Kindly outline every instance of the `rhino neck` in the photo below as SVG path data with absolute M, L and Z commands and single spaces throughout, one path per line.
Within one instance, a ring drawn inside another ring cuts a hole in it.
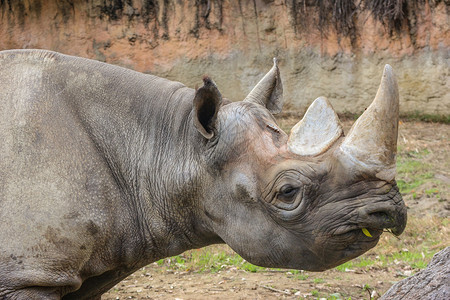
M 154 249 L 165 251 L 157 258 L 171 256 L 181 253 L 189 249 L 201 247 L 212 243 L 217 238 L 210 231 L 202 220 L 201 200 L 203 181 L 206 175 L 206 171 L 202 164 L 201 145 L 204 140 L 193 125 L 192 98 L 193 100 L 195 90 L 183 87 L 173 90 L 169 97 L 161 97 L 160 110 L 154 108 L 155 103 L 149 102 L 145 113 L 143 127 L 149 135 L 146 141 L 142 158 L 140 181 L 140 203 L 146 205 L 140 215 L 145 216 L 147 240 L 150 239 Z
M 210 235 L 198 215 L 198 203 L 202 173 L 196 141 L 200 136 L 193 126 L 192 113 L 192 102 L 195 91 L 186 87 L 180 83 L 123 69 L 105 70 L 96 66 L 97 73 L 78 71 L 77 74 L 82 74 L 82 80 L 72 79 L 71 89 L 63 92 L 77 94 L 69 98 L 79 101 L 71 104 L 106 164 L 123 197 L 118 200 L 124 214 L 117 219 L 126 218 L 123 225 L 138 234 L 129 243 L 135 249 L 129 256 L 142 256 L 141 264 L 179 253 L 191 248 L 200 247 L 210 243 Z M 111 68 L 105 64 L 104 68 Z

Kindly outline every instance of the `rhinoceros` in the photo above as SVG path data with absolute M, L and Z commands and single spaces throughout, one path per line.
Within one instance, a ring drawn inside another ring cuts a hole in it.
M 391 67 L 386 65 L 375 99 L 346 135 L 334 110 L 325 98 L 316 99 L 288 136 L 278 125 L 273 115 L 281 111 L 283 103 L 281 79 L 277 61 L 243 101 L 231 102 L 223 98 L 213 80 L 205 76 L 201 88 L 191 89 L 180 83 L 96 61 L 42 50 L 7 50 L 0 54 L 0 299 L 99 299 L 104 292 L 139 268 L 156 260 L 215 243 L 225 243 L 251 263 L 262 266 L 320 271 L 331 268 L 360 255 L 376 245 L 383 230 L 400 235 L 406 226 L 406 209 L 395 180 L 395 162 L 398 126 L 399 99 L 396 80 Z

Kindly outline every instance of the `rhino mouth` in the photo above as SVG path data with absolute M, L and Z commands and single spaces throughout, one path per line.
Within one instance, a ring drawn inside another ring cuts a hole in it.
M 389 232 L 397 236 L 403 231 L 404 227 L 401 223 L 394 227 L 390 226 L 383 227 L 373 226 L 363 225 L 354 225 L 342 227 L 328 238 L 325 242 L 325 248 L 331 248 L 337 251 L 342 251 L 342 257 L 338 261 L 337 265 L 354 258 L 364 253 L 377 245 L 382 234 L 386 232 Z
M 366 230 L 371 233 L 368 237 L 362 230 L 363 227 L 355 225 L 350 226 L 344 226 L 335 231 L 333 234 L 325 234 L 318 238 L 315 250 L 320 256 L 324 263 L 320 270 L 325 270 L 334 267 L 359 256 L 377 245 L 378 241 L 384 230 L 371 227 L 367 227 Z
M 406 214 L 402 207 L 394 214 L 390 214 L 383 212 L 371 212 L 369 215 L 365 209 L 364 213 L 359 215 L 359 217 L 364 216 L 363 220 L 360 219 L 359 222 L 352 223 L 341 226 L 331 233 L 331 236 L 335 243 L 343 242 L 348 248 L 350 244 L 365 244 L 369 245 L 376 244 L 383 233 L 388 232 L 396 236 L 400 235 L 404 231 L 406 224 Z
M 334 233 L 331 237 L 332 237 L 333 243 L 341 244 L 343 249 L 348 249 L 350 245 L 355 244 L 368 244 L 372 245 L 377 243 L 384 230 L 371 227 L 361 227 L 352 226 L 352 228 L 347 227 L 344 229 Z M 362 231 L 363 228 L 369 233 L 369 235 Z
M 357 228 L 359 229 L 354 229 L 342 234 L 343 235 L 354 237 L 358 240 L 367 241 L 377 240 L 381 236 L 384 231 L 379 229 L 373 228 Z
M 384 232 L 392 233 L 393 235 L 398 236 L 404 231 L 406 223 L 406 219 L 403 223 L 403 220 L 394 220 L 393 218 L 382 215 L 378 224 L 371 224 L 373 225 L 364 224 L 353 226 L 346 226 L 342 228 L 338 231 L 334 233 L 335 236 L 339 236 L 346 237 L 344 236 L 353 237 L 357 237 L 364 240 L 377 239 Z M 385 224 L 379 224 L 383 222 Z
M 362 240 L 378 239 L 383 232 L 389 232 L 398 237 L 405 229 L 407 221 L 407 216 L 406 207 L 399 193 L 396 193 L 397 199 L 388 204 L 382 203 L 374 203 L 357 209 L 355 214 L 351 221 L 353 223 L 341 228 L 341 234 L 347 234 L 355 236 Z

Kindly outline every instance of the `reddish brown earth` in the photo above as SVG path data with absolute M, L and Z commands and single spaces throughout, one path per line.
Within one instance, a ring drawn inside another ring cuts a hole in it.
M 339 112 L 361 112 L 372 101 L 385 63 L 391 64 L 398 75 L 401 98 L 401 110 L 403 114 L 417 112 L 447 115 L 450 111 L 450 85 L 449 66 L 450 26 L 449 1 L 403 1 L 408 9 L 403 12 L 400 31 L 391 30 L 374 17 L 372 11 L 364 9 L 369 0 L 359 1 L 362 7 L 351 16 L 349 27 L 338 30 L 331 11 L 320 14 L 316 1 L 257 0 L 249 1 L 210 0 L 185 1 L 164 0 L 81 0 L 59 1 L 28 0 L 24 1 L 0 1 L 0 50 L 15 48 L 42 48 L 99 60 L 128 67 L 143 72 L 148 72 L 182 82 L 192 87 L 201 83 L 201 78 L 205 73 L 210 75 L 229 99 L 241 100 L 270 67 L 272 57 L 279 57 L 286 101 L 301 110 L 319 96 L 327 96 Z M 327 17 L 325 24 L 321 25 L 321 17 Z
M 370 299 L 369 295 L 376 299 L 386 292 L 394 283 L 418 271 L 405 262 L 395 261 L 386 267 L 376 266 L 362 267 L 341 271 L 335 269 L 319 273 L 309 272 L 301 272 L 297 274 L 286 270 L 259 271 L 254 273 L 233 267 L 227 267 L 216 273 L 192 271 L 176 271 L 154 263 L 144 267 L 121 282 L 104 295 L 102 299 L 231 299 L 315 299 L 339 294 L 340 299 Z M 423 186 L 417 189 L 418 196 L 414 200 L 411 194 L 404 195 L 409 215 L 419 220 L 417 226 L 434 226 L 437 217 L 450 218 L 450 207 L 449 203 L 450 187 L 450 125 L 416 122 L 400 122 L 400 155 L 428 150 L 430 152 L 421 160 L 425 164 L 430 164 L 434 171 L 435 180 L 427 186 Z M 441 225 L 439 239 L 431 250 L 436 251 L 450 245 L 450 225 Z M 407 236 L 400 241 L 399 248 L 405 251 L 410 247 L 411 242 Z M 425 194 L 425 190 L 434 187 L 440 189 L 440 197 Z M 232 250 L 223 245 L 210 247 L 210 251 L 225 251 L 231 254 Z M 368 259 L 377 260 L 377 247 L 363 255 Z M 285 128 L 291 126 L 295 120 L 290 117 L 281 120 L 280 125 Z M 379 244 L 390 245 L 394 237 L 384 234 Z M 398 249 L 383 246 L 384 251 L 395 253 Z M 346 133 L 353 121 L 344 121 Z M 406 231 L 415 229 L 408 225 Z M 368 284 L 369 290 L 364 288 Z

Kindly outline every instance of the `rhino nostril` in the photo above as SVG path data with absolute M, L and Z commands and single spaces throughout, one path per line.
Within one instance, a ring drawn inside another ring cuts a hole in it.
M 389 229 L 393 234 L 397 236 L 401 234 L 404 230 L 406 226 L 407 220 L 407 214 L 406 207 L 403 202 L 397 203 L 388 202 L 382 201 L 384 202 L 373 203 L 369 203 L 358 210 L 359 221 L 358 228 L 372 228 L 381 230 L 385 229 Z
M 373 212 L 375 213 L 371 213 L 370 216 L 379 220 L 381 220 L 388 221 L 392 219 L 392 217 L 390 217 L 387 213 L 383 212 Z
M 401 210 L 393 212 L 384 212 L 380 211 L 369 214 L 370 222 L 377 225 L 379 229 L 390 229 L 390 232 L 397 236 L 401 234 L 405 228 L 407 220 L 406 209 Z
M 378 229 L 391 228 L 395 226 L 395 218 L 390 214 L 386 212 L 378 211 L 376 212 L 370 213 L 368 216 L 368 222 L 370 227 L 376 228 Z

